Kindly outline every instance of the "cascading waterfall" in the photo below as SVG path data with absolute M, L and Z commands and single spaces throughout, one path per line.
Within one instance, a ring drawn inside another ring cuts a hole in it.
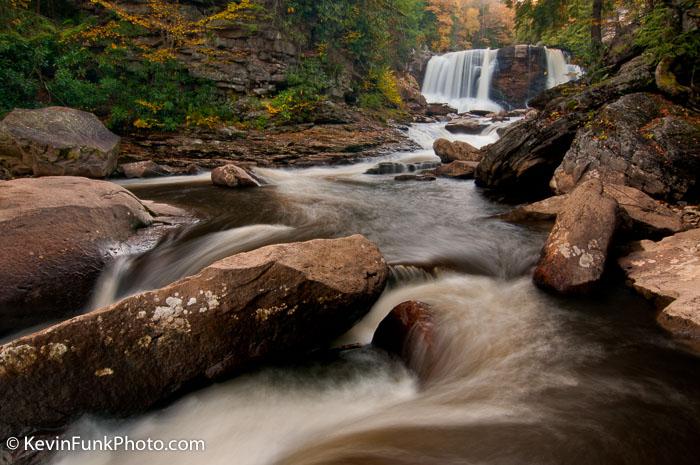
M 498 49 L 475 49 L 449 53 L 432 57 L 427 66 L 422 91 L 428 103 L 445 103 L 462 113 L 474 110 L 493 111 L 501 111 L 503 107 L 491 99 L 492 79 L 498 66 Z M 580 67 L 568 63 L 565 55 L 561 50 L 545 48 L 547 65 L 546 88 L 551 88 L 577 78 L 583 74 Z
M 497 50 L 485 49 L 476 49 L 450 53 L 432 58 L 428 63 L 422 92 L 429 103 L 446 103 L 455 108 L 461 113 L 472 110 L 500 111 L 502 108 L 496 103 L 490 100 L 491 79 L 497 62 Z
M 547 60 L 547 88 L 551 88 L 563 84 L 579 77 L 583 74 L 582 70 L 578 65 L 569 64 L 563 52 L 558 49 L 545 48 Z

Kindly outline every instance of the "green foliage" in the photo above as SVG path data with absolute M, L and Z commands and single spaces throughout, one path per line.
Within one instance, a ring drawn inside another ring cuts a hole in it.
M 642 26 L 636 31 L 635 44 L 645 49 L 655 63 L 664 57 L 674 58 L 683 56 L 686 64 L 697 64 L 700 59 L 700 33 L 696 30 L 679 33 L 673 11 L 664 4 L 657 4 L 655 8 L 643 18 Z
M 287 88 L 280 92 L 271 100 L 266 103 L 266 108 L 269 114 L 282 123 L 308 121 L 312 116 L 319 103 L 326 98 L 324 94 L 333 84 L 332 80 L 326 73 L 324 64 L 320 58 L 306 58 L 297 66 L 288 71 L 286 82 Z

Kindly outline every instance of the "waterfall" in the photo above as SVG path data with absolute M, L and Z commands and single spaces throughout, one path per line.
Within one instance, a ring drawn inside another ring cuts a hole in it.
M 433 56 L 428 63 L 423 83 L 422 92 L 428 103 L 442 103 L 450 105 L 460 113 L 476 110 L 492 111 L 497 112 L 503 109 L 497 96 L 498 103 L 492 99 L 492 79 L 498 66 L 499 49 L 474 49 Z M 546 65 L 546 88 L 550 88 L 580 77 L 583 73 L 580 67 L 568 63 L 565 55 L 560 49 L 550 49 L 545 47 Z M 543 78 L 540 84 L 530 89 L 530 97 L 545 89 L 545 82 Z M 521 77 L 530 80 L 530 75 Z M 512 76 L 516 81 L 520 76 Z M 524 98 L 520 104 L 524 106 Z M 505 65 L 508 71 L 510 65 Z
M 568 82 L 573 79 L 576 79 L 582 75 L 582 71 L 580 67 L 576 65 L 569 64 L 563 52 L 558 49 L 545 48 L 547 60 L 547 88 L 551 88 L 564 83 Z
M 422 92 L 429 103 L 446 103 L 457 109 L 459 113 L 475 110 L 500 111 L 502 107 L 489 99 L 492 77 L 497 61 L 497 50 L 485 49 L 476 49 L 449 53 L 431 58 L 427 66 Z

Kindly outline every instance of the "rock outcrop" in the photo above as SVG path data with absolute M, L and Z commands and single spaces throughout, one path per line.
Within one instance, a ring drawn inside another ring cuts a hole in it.
M 549 183 L 555 170 L 561 163 L 575 137 L 577 131 L 589 121 L 599 107 L 626 94 L 644 90 L 653 85 L 654 79 L 653 70 L 643 57 L 637 57 L 622 66 L 616 75 L 595 86 L 585 87 L 578 83 L 569 83 L 546 91 L 530 101 L 530 105 L 539 110 L 536 116 L 519 121 L 506 128 L 498 141 L 482 149 L 484 157 L 476 173 L 477 183 L 481 186 L 498 189 L 503 192 L 518 193 L 520 197 L 524 191 L 533 197 L 544 197 L 550 194 Z
M 658 307 L 662 309 L 657 318 L 660 324 L 669 331 L 682 337 L 690 339 L 694 345 L 700 347 L 700 229 L 693 229 L 664 239 L 659 242 L 643 241 L 639 243 L 639 250 L 619 260 L 621 266 L 626 274 L 629 284 L 646 298 L 654 300 Z
M 435 356 L 434 351 L 434 318 L 431 306 L 422 302 L 408 301 L 398 305 L 382 320 L 373 337 L 372 344 L 402 358 L 408 366 L 422 376 L 427 375 L 431 367 L 431 358 Z
M 259 187 L 261 184 L 254 175 L 240 167 L 231 164 L 215 168 L 211 173 L 211 180 L 214 185 L 224 187 L 236 187 L 240 188 L 251 187 Z
M 154 219 L 135 196 L 125 189 L 112 183 L 76 177 L 44 177 L 36 179 L 22 179 L 0 182 L 0 284 L 0 333 L 16 329 L 80 310 L 89 298 L 93 285 L 110 254 L 111 250 L 130 237 L 136 229 L 150 224 Z
M 587 293 L 602 277 L 606 263 L 608 251 L 618 222 L 618 206 L 616 201 L 604 192 L 602 184 L 597 180 L 591 180 L 582 184 L 566 199 L 543 249 L 541 257 L 536 267 L 533 278 L 535 283 L 542 288 L 565 294 Z
M 497 64 L 492 79 L 491 99 L 508 109 L 517 108 L 525 108 L 530 99 L 546 89 L 547 83 L 547 59 L 545 47 L 526 45 L 516 45 L 500 48 L 497 55 Z
M 261 361 L 300 354 L 325 345 L 348 329 L 365 314 L 382 291 L 388 275 L 387 265 L 375 245 L 361 236 L 270 246 L 247 253 L 232 256 L 212 264 L 197 275 L 180 280 L 162 289 L 131 296 L 111 306 L 82 315 L 0 347 L 0 439 L 23 431 L 62 425 L 76 416 L 88 412 L 115 415 L 125 415 L 144 410 L 176 393 L 187 384 L 219 378 Z
M 620 208 L 620 231 L 627 236 L 639 239 L 646 238 L 659 238 L 679 232 L 685 228 L 681 215 L 662 203 L 653 199 L 639 190 L 624 185 L 605 184 L 604 189 L 605 193 L 616 200 Z M 559 213 L 563 209 L 568 195 L 558 195 L 534 203 L 522 205 L 498 217 L 502 219 L 513 222 L 554 221 Z
M 16 109 L 9 113 L 0 123 L 0 165 L 4 165 L 15 175 L 32 174 L 36 176 L 82 176 L 94 178 L 103 178 L 111 174 L 116 168 L 120 138 L 108 130 L 94 114 L 65 107 L 50 107 L 36 110 Z
M 459 161 L 480 162 L 483 156 L 482 152 L 466 142 L 460 141 L 456 141 L 452 142 L 446 139 L 441 138 L 434 141 L 433 146 L 435 153 L 443 163 L 450 163 L 454 161 Z
M 671 200 L 700 199 L 700 188 L 697 175 L 700 171 L 700 122 L 688 117 L 686 110 L 658 96 L 646 93 L 634 93 L 623 97 L 604 107 L 588 127 L 580 130 L 560 165 L 556 170 L 551 184 L 557 193 L 568 193 L 582 180 L 595 177 L 609 183 L 628 185 L 636 188 L 654 197 Z
M 406 73 L 397 78 L 397 84 L 400 95 L 407 110 L 414 114 L 425 114 L 427 110 L 427 102 L 424 96 L 422 95 L 420 87 L 415 77 L 412 74 Z
M 462 161 L 454 161 L 448 164 L 442 165 L 435 169 L 435 174 L 440 177 L 445 177 L 459 179 L 474 179 L 474 174 L 478 165 L 478 162 Z

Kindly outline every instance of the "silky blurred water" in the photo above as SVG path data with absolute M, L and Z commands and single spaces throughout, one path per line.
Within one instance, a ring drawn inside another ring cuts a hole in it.
M 123 258 L 104 274 L 95 295 L 98 306 L 139 290 L 158 287 L 195 272 L 218 258 L 268 244 L 362 233 L 377 243 L 392 266 L 393 282 L 364 319 L 337 341 L 338 345 L 369 342 L 380 320 L 397 304 L 411 299 L 429 302 L 436 311 L 435 357 L 419 371 L 425 374 L 420 381 L 396 359 L 370 346 L 282 367 L 268 367 L 187 395 L 164 409 L 126 420 L 82 418 L 69 431 L 87 437 L 127 433 L 132 438 L 205 439 L 206 452 L 180 453 L 99 452 L 54 456 L 55 464 L 366 464 L 697 464 L 700 456 L 700 360 L 677 347 L 655 324 L 648 304 L 623 288 L 605 290 L 590 299 L 573 302 L 548 296 L 533 287 L 529 274 L 545 238 L 545 231 L 507 224 L 492 217 L 508 208 L 484 197 L 471 181 L 395 182 L 393 177 L 363 174 L 379 159 L 349 166 L 295 170 L 257 169 L 270 185 L 254 190 L 231 190 L 212 187 L 206 177 L 133 182 L 127 186 L 142 198 L 168 202 L 196 212 L 202 221 L 169 237 L 147 254 Z M 428 142 L 444 133 L 444 124 L 414 125 L 409 134 L 426 149 L 412 153 L 393 154 L 385 160 L 403 163 L 436 160 Z M 464 138 L 478 146 L 498 137 L 490 133 Z

